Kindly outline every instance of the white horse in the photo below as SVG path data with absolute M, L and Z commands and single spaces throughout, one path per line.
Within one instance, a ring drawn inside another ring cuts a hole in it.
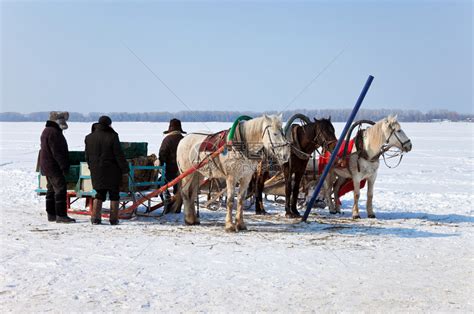
M 238 142 L 244 145 L 229 146 L 226 152 L 219 155 L 197 171 L 183 179 L 181 185 L 181 195 L 183 199 L 185 223 L 189 225 L 200 224 L 199 218 L 196 213 L 194 204 L 197 194 L 200 175 L 210 178 L 222 178 L 226 180 L 227 195 L 225 229 L 227 231 L 237 231 L 246 229 L 243 217 L 243 204 L 249 184 L 260 160 L 262 159 L 264 153 L 270 154 L 282 164 L 288 161 L 290 154 L 290 146 L 282 132 L 282 115 L 276 116 L 265 116 L 241 122 L 236 131 L 233 143 L 238 144 Z M 180 142 L 177 149 L 177 162 L 181 173 L 192 167 L 207 157 L 209 153 L 200 151 L 201 143 L 206 140 L 207 134 L 188 134 Z M 234 225 L 232 214 L 234 199 L 234 191 L 238 182 L 239 186 L 236 220 Z
M 340 205 L 337 201 L 339 197 L 338 193 L 340 188 L 347 178 L 352 178 L 354 189 L 354 202 L 352 210 L 352 219 L 360 219 L 358 203 L 360 195 L 360 182 L 365 179 L 367 180 L 367 202 L 366 206 L 368 218 L 375 218 L 373 207 L 373 191 L 379 165 L 379 157 L 390 148 L 395 147 L 399 149 L 403 152 L 409 152 L 412 148 L 412 143 L 405 133 L 401 128 L 396 116 L 390 115 L 362 132 L 362 145 L 354 144 L 349 159 L 348 164 L 345 168 L 333 167 L 326 183 L 329 185 L 335 181 L 334 188 L 334 203 L 330 195 L 331 189 L 326 187 L 326 198 L 331 213 L 340 213 Z M 358 151 L 356 146 L 363 147 Z M 337 180 L 334 179 L 336 174 Z

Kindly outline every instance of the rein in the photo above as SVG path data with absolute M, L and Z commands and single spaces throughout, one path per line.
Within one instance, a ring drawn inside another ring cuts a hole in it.
M 389 168 L 395 168 L 399 166 L 402 160 L 404 155 L 403 151 L 394 153 L 387 157 L 384 155 L 389 151 L 392 146 L 388 145 L 392 136 L 395 135 L 396 138 L 401 145 L 403 147 L 410 142 L 410 139 L 404 142 L 401 141 L 395 129 L 391 128 L 391 132 L 389 136 L 381 147 L 379 152 L 376 155 L 369 159 L 366 151 L 363 147 L 363 142 L 364 134 L 367 130 L 359 130 L 359 131 L 356 137 L 356 142 L 355 144 L 357 149 L 357 153 L 359 158 L 363 158 L 370 162 L 374 162 L 378 160 L 382 155 L 385 165 Z M 387 159 L 395 158 L 401 156 L 398 162 L 395 166 L 391 166 L 387 164 Z
M 398 167 L 401 162 L 404 155 L 403 151 L 401 152 L 397 152 L 393 154 L 386 158 L 385 155 L 389 150 L 391 148 L 387 145 L 392 135 L 395 135 L 396 138 L 400 144 L 402 148 L 407 144 L 411 142 L 411 140 L 409 139 L 405 140 L 407 141 L 402 142 L 398 135 L 396 130 L 392 128 L 392 130 L 390 136 L 388 137 L 384 146 L 382 146 L 381 150 L 383 149 L 382 155 L 385 165 L 389 168 L 394 168 Z M 400 156 L 400 158 L 398 162 L 395 166 L 389 166 L 387 163 L 386 159 L 389 159 L 397 157 Z
M 390 157 L 385 157 L 385 154 L 389 151 L 387 150 L 386 152 L 382 154 L 383 160 L 384 160 L 384 164 L 389 168 L 395 168 L 399 166 L 401 162 L 404 155 L 403 152 L 399 153 L 393 153 L 395 154 L 388 156 Z M 388 165 L 386 159 L 389 159 L 397 157 L 400 156 L 400 158 L 398 162 L 395 166 L 392 166 Z

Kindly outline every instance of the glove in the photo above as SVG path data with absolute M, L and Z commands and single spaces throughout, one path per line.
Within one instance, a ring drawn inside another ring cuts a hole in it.
M 154 166 L 161 166 L 160 160 L 158 159 L 154 161 Z

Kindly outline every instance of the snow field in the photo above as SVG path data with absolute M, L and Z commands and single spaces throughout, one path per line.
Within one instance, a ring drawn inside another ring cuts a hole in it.
M 473 276 L 473 221 L 474 125 L 466 123 L 401 123 L 402 127 L 413 142 L 413 151 L 407 154 L 398 168 L 389 169 L 382 165 L 375 186 L 374 207 L 377 219 L 367 220 L 365 210 L 365 189 L 361 197 L 361 221 L 350 220 L 352 195 L 343 198 L 343 215 L 331 216 L 326 210 L 314 210 L 306 223 L 284 218 L 283 206 L 268 200 L 265 205 L 272 215 L 261 217 L 255 216 L 252 211 L 244 212 L 249 231 L 232 234 L 223 231 L 225 213 L 223 209 L 215 212 L 201 209 L 201 226 L 184 226 L 182 215 L 169 215 L 163 218 L 136 218 L 115 227 L 108 225 L 92 226 L 86 216 L 74 216 L 79 222 L 73 225 L 47 223 L 43 197 L 38 197 L 34 192 L 37 182 L 35 168 L 40 135 L 45 123 L 7 123 L 1 122 L 0 154 L 1 199 L 0 310 L 4 312 L 97 312 L 101 311 L 206 312 L 314 312 L 344 311 L 381 312 L 419 311 L 472 312 Z M 157 153 L 167 123 L 113 123 L 122 141 L 148 141 L 150 153 Z M 90 129 L 90 123 L 71 123 L 65 134 L 71 150 L 83 150 L 85 136 Z M 207 129 L 202 123 L 182 123 L 187 132 Z M 207 123 L 214 132 L 229 127 L 228 123 Z M 336 132 L 341 132 L 343 124 L 336 123 Z

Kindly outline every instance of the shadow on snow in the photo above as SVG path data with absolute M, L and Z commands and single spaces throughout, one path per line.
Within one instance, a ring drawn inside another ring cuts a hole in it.
M 459 223 L 474 223 L 474 217 L 469 215 L 449 214 L 436 214 L 420 212 L 412 212 L 406 211 L 402 208 L 394 208 L 394 211 L 378 211 L 375 207 L 375 214 L 378 220 L 384 220 L 411 219 L 425 220 L 426 221 L 444 223 L 450 223 L 454 224 Z M 352 201 L 343 200 L 341 205 L 342 210 L 351 215 Z M 365 201 L 359 204 L 359 211 L 363 218 L 367 217 Z
M 302 222 L 298 219 L 291 219 L 283 217 L 281 214 L 271 214 L 263 216 L 258 216 L 249 213 L 245 213 L 245 221 L 248 228 L 244 233 L 273 233 L 292 234 L 327 233 L 338 234 L 350 236 L 359 236 L 382 235 L 404 238 L 424 238 L 435 237 L 440 238 L 456 236 L 460 234 L 452 233 L 441 233 L 419 230 L 410 226 L 406 227 L 395 227 L 388 225 L 382 220 L 364 219 L 353 221 L 349 214 L 345 217 L 339 216 L 328 216 L 315 213 L 310 216 L 307 223 Z M 187 228 L 195 228 L 196 232 L 204 228 L 224 232 L 225 211 L 209 211 L 205 210 L 200 212 L 200 217 L 201 225 L 196 227 L 190 226 Z M 183 214 L 172 214 L 152 220 L 163 225 L 171 225 L 184 226 Z M 140 218 L 149 221 L 148 218 Z

